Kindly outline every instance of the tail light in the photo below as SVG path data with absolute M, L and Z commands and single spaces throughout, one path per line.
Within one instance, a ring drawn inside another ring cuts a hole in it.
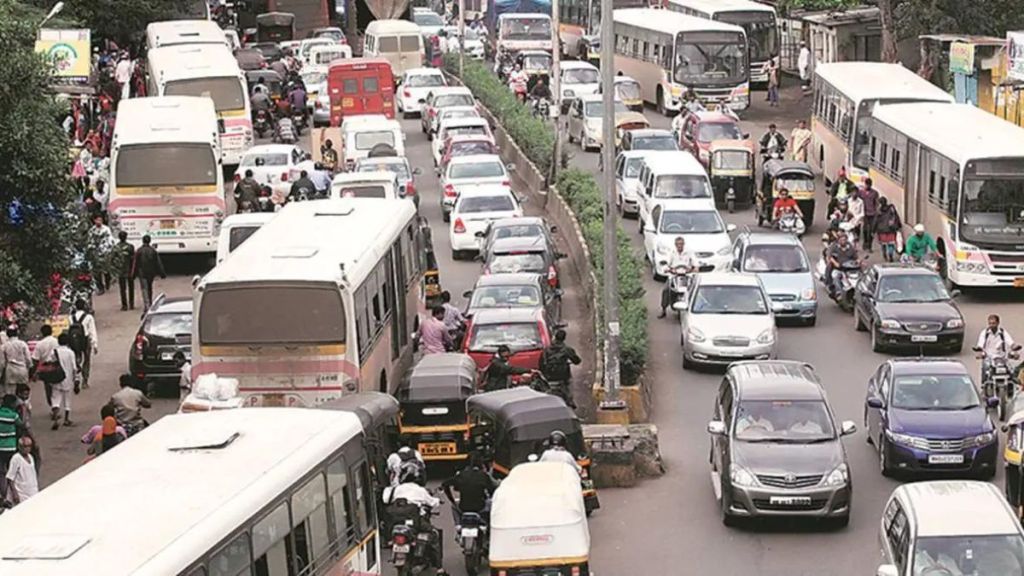
M 547 278 L 548 284 L 553 288 L 557 286 L 557 271 L 553 265 L 549 267 Z
M 453 197 L 457 196 L 454 186 L 451 184 L 446 184 L 444 188 L 444 195 L 447 197 Z
M 135 339 L 133 347 L 133 354 L 135 358 L 140 359 L 143 357 L 143 353 L 145 348 L 148 344 L 147 338 L 142 334 L 138 334 Z
M 236 173 L 234 176 L 234 181 L 236 184 L 240 182 L 241 178 L 241 176 L 240 175 Z
M 460 234 L 466 232 L 465 226 L 461 218 L 456 218 L 454 225 L 454 233 Z
M 409 538 L 404 534 L 395 534 L 393 537 L 393 544 L 403 545 L 407 543 Z
M 280 179 L 283 182 L 288 182 L 289 180 L 289 175 L 287 172 L 283 172 Z
M 403 96 L 409 98 L 407 97 L 411 97 L 411 92 L 409 88 L 405 88 L 403 91 Z
M 503 180 L 501 183 L 501 185 L 507 187 L 511 187 L 511 183 L 510 180 Z
M 412 196 L 416 194 L 416 190 L 415 183 L 411 180 L 406 183 L 406 196 Z

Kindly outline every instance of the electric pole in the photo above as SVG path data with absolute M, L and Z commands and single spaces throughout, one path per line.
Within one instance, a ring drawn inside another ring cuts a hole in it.
M 464 78 L 465 39 L 465 0 L 458 0 L 459 22 L 458 30 L 459 40 L 459 74 L 460 80 Z
M 552 96 L 551 110 L 555 111 L 553 115 L 554 120 L 556 137 L 554 147 L 554 156 L 551 173 L 551 184 L 556 183 L 561 161 L 561 143 L 562 137 L 559 130 L 561 118 L 560 53 L 561 49 L 560 42 L 560 0 L 552 0 L 552 28 L 551 33 L 553 66 L 549 86 Z

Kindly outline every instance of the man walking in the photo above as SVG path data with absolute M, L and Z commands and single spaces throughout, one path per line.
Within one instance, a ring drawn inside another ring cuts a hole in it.
M 30 436 L 22 436 L 17 443 L 17 452 L 12 455 L 5 476 L 5 484 L 7 498 L 14 506 L 37 494 L 39 490 L 37 473 L 35 465 L 35 460 L 32 455 L 33 442 Z
M 41 339 L 37 342 L 32 354 L 32 359 L 33 363 L 31 376 L 39 377 L 38 372 L 40 365 L 44 362 L 51 362 L 55 360 L 55 352 L 58 346 L 57 338 L 53 336 L 53 331 L 51 326 L 47 324 L 42 326 L 40 330 Z M 44 388 L 47 405 L 51 404 L 52 383 L 44 381 Z M 13 452 L 14 447 L 10 448 Z
M 69 340 L 68 345 L 75 355 L 78 369 L 81 374 L 82 387 L 87 389 L 91 370 L 91 357 L 99 352 L 98 347 L 98 336 L 94 317 L 86 308 L 86 303 L 84 299 L 78 299 L 75 303 L 75 310 L 71 316 L 71 323 L 66 332 Z
M 58 360 L 65 375 L 62 381 L 54 383 L 52 388 L 51 409 L 52 430 L 59 430 L 61 419 L 61 412 L 63 412 L 63 418 L 64 426 L 69 427 L 73 425 L 70 419 L 71 400 L 75 387 L 75 383 L 79 373 L 75 353 L 69 346 L 70 339 L 68 335 L 62 333 L 58 338 L 59 345 L 56 351 Z
M 153 283 L 157 275 L 166 280 L 166 274 L 159 253 L 151 244 L 151 237 L 147 234 L 142 237 L 142 246 L 135 252 L 132 276 L 139 278 L 143 302 L 143 316 L 152 304 L 153 290 Z
M 12 325 L 7 328 L 6 332 L 7 340 L 0 348 L 0 379 L 4 383 L 0 390 L 0 396 L 16 389 L 20 385 L 27 385 L 29 381 L 29 369 L 31 365 L 30 351 L 27 344 L 18 337 L 18 329 Z
M 7 470 L 9 464 L 17 449 L 17 440 L 19 432 L 24 424 L 17 411 L 18 398 L 13 394 L 5 394 L 0 401 L 0 470 Z
M 118 276 L 121 310 L 134 309 L 135 289 L 132 275 L 134 262 L 135 249 L 133 245 L 127 241 L 128 235 L 126 231 L 121 231 L 118 236 L 119 240 L 113 250 L 113 263 Z
M 811 80 L 810 76 L 811 72 L 811 53 L 805 42 L 801 40 L 800 45 L 800 49 L 798 57 L 798 68 L 801 80 L 801 86 L 803 94 L 806 95 L 810 90 L 810 86 Z
M 873 183 L 871 178 L 866 178 L 863 187 L 857 190 L 855 194 L 863 202 L 863 219 L 861 228 L 862 240 L 862 245 L 867 252 L 872 252 L 872 249 L 878 212 L 880 194 L 877 190 L 873 188 Z

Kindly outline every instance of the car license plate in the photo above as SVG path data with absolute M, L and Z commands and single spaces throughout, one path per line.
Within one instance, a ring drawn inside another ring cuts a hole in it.
M 284 396 L 283 394 L 263 394 L 262 405 L 264 407 L 282 407 L 285 405 Z
M 410 551 L 410 547 L 408 544 L 400 545 L 395 544 L 391 550 L 395 553 L 407 553 Z
M 160 220 L 160 228 L 164 230 L 176 228 L 176 220 Z
M 463 528 L 461 531 L 461 536 L 465 538 L 468 537 L 477 537 L 479 533 L 479 528 Z
M 172 352 L 163 352 L 165 353 L 161 353 L 161 361 L 169 361 L 173 359 L 174 353 Z
M 964 461 L 964 456 L 961 454 L 948 454 L 942 455 L 934 454 L 928 456 L 928 464 L 962 464 Z
M 439 442 L 437 443 L 422 443 L 418 444 L 418 451 L 424 456 L 452 455 L 457 453 L 457 445 L 453 442 Z
M 1013 287 L 1018 288 L 1024 288 L 1024 277 L 1020 278 L 1015 278 L 1013 281 Z
M 769 500 L 770 504 L 781 506 L 790 506 L 811 505 L 811 497 L 783 496 L 772 496 Z
M 938 337 L 935 335 L 914 335 L 910 337 L 912 342 L 926 343 L 931 342 L 937 342 Z

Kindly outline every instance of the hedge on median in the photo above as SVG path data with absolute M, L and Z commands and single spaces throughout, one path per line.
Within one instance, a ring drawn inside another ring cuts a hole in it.
M 528 106 L 518 101 L 515 96 L 485 63 L 467 60 L 464 64 L 464 73 L 461 79 L 483 106 L 489 110 L 527 157 L 544 174 L 548 174 L 554 155 L 555 132 L 552 125 L 533 116 Z M 647 316 L 642 279 L 644 275 L 644 263 L 632 247 L 626 234 L 620 226 L 618 230 L 621 380 L 623 385 L 637 385 L 645 367 L 648 349 Z M 590 248 L 592 261 L 599 284 L 603 281 L 603 242 L 604 196 L 599 185 L 591 174 L 577 169 L 570 169 L 559 172 L 557 189 L 575 214 L 583 231 L 584 238 Z M 452 75 L 459 76 L 458 54 L 447 54 L 445 61 L 446 70 Z M 597 294 L 602 294 L 603 287 L 598 285 Z

